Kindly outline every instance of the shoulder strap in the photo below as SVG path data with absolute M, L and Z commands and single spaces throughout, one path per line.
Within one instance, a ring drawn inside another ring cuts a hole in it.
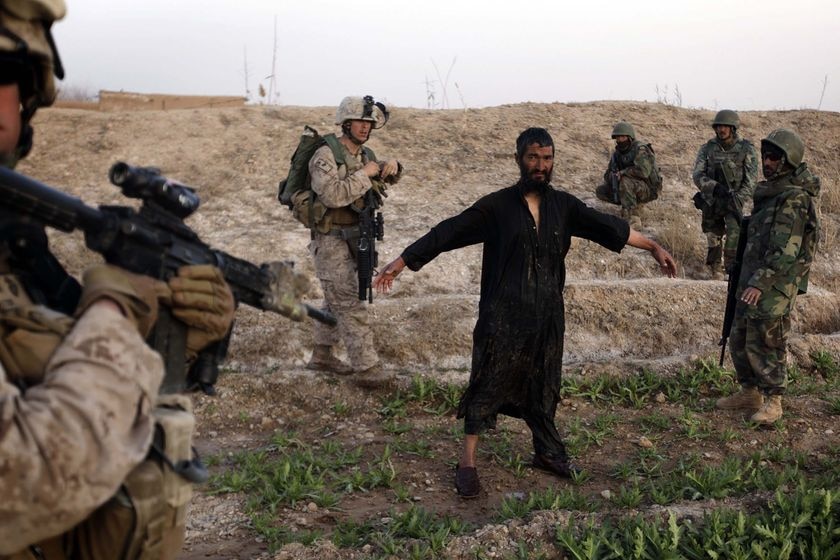
M 333 154 L 337 167 L 345 164 L 344 152 L 343 147 L 334 133 L 330 133 L 322 137 L 330 148 Z

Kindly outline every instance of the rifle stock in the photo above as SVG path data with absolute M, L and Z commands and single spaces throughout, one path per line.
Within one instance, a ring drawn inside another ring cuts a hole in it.
M 734 322 L 735 312 L 737 305 L 737 292 L 745 249 L 747 241 L 750 216 L 741 218 L 737 251 L 733 265 L 729 273 L 726 304 L 721 338 L 718 344 L 721 346 L 721 352 L 719 360 L 719 367 L 723 366 L 727 343 Z
M 273 311 L 299 322 L 307 316 L 334 326 L 335 317 L 298 301 L 290 292 L 291 265 L 287 263 L 268 263 L 257 265 L 211 247 L 202 241 L 195 232 L 183 223 L 183 219 L 197 208 L 199 201 L 193 190 L 185 185 L 166 179 L 154 168 L 136 168 L 118 162 L 111 169 L 110 178 L 127 196 L 142 199 L 140 210 L 124 206 L 103 206 L 93 208 L 76 198 L 8 169 L 0 168 L 0 195 L 3 206 L 17 215 L 65 232 L 82 230 L 88 248 L 101 254 L 108 263 L 132 272 L 165 281 L 177 274 L 178 269 L 185 265 L 212 264 L 221 270 L 236 300 L 262 310 Z M 185 388 L 186 356 L 185 352 L 186 326 L 163 309 L 149 340 L 151 346 L 162 354 L 166 367 L 166 375 L 161 392 L 178 392 Z M 215 371 L 195 380 L 202 389 L 210 392 L 218 372 L 218 361 L 224 357 L 227 344 L 226 340 L 205 350 L 197 362 L 204 371 Z M 213 359 L 208 363 L 208 349 Z

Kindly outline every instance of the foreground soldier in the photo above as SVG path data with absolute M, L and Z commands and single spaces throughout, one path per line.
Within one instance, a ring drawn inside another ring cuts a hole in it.
M 494 427 L 499 413 L 524 419 L 532 433 L 535 453 L 532 465 L 566 478 L 575 472 L 554 422 L 561 384 L 564 324 L 565 257 L 573 236 L 584 237 L 616 252 L 629 245 L 650 251 L 663 273 L 674 277 L 676 269 L 673 259 L 661 246 L 630 228 L 625 221 L 589 208 L 576 198 L 550 185 L 553 168 L 554 144 L 546 129 L 528 128 L 517 138 L 515 158 L 520 170 L 520 180 L 512 186 L 483 197 L 465 211 L 434 226 L 431 231 L 404 250 L 401 256 L 386 266 L 376 278 L 377 290 L 387 291 L 405 266 L 416 271 L 444 251 L 484 243 L 479 314 L 475 329 L 470 383 L 460 402 L 457 418 L 464 418 L 465 437 L 463 451 L 456 471 L 455 484 L 460 496 L 471 499 L 480 493 L 475 458 L 479 435 Z
M 336 124 L 341 126 L 342 134 L 338 140 L 343 164 L 337 165 L 332 146 L 325 144 L 315 152 L 309 163 L 312 190 L 327 210 L 317 227 L 313 227 L 310 250 L 324 294 L 325 310 L 332 312 L 338 321 L 335 327 L 319 324 L 314 325 L 315 344 L 308 368 L 326 370 L 341 374 L 352 374 L 357 385 L 368 388 L 380 387 L 392 382 L 392 376 L 381 368 L 370 325 L 367 304 L 358 297 L 357 263 L 355 253 L 358 243 L 359 211 L 366 205 L 365 196 L 374 186 L 373 179 L 394 183 L 400 178 L 402 167 L 395 159 L 377 163 L 372 151 L 363 146 L 368 141 L 372 129 L 384 125 L 385 116 L 370 97 L 345 97 L 337 109 Z M 345 343 L 350 364 L 343 363 L 334 354 L 334 348 L 340 339 Z
M 662 187 L 662 181 L 658 171 L 652 146 L 636 140 L 635 130 L 629 123 L 619 122 L 614 126 L 611 137 L 616 141 L 616 148 L 611 158 L 604 176 L 605 183 L 596 188 L 596 195 L 600 200 L 621 206 L 622 216 L 627 219 L 634 218 L 634 223 L 639 223 L 637 211 L 639 205 L 656 199 Z
M 233 297 L 218 271 L 209 267 L 185 267 L 168 285 L 104 265 L 85 271 L 83 292 L 68 289 L 61 299 L 28 282 L 32 271 L 25 269 L 33 254 L 20 255 L 19 248 L 30 246 L 37 262 L 58 263 L 49 253 L 43 231 L 6 214 L 0 202 L 0 485 L 0 557 L 57 559 L 174 558 L 181 547 L 192 484 L 175 470 L 192 461 L 190 445 L 193 422 L 189 398 L 175 395 L 154 407 L 163 373 L 162 359 L 142 340 L 156 320 L 159 296 L 165 298 L 175 315 L 187 325 L 187 351 L 195 351 L 227 334 L 233 314 Z M 66 13 L 62 0 L 0 0 L 0 159 L 9 167 L 27 153 L 31 139 L 29 121 L 37 108 L 51 104 L 55 94 L 52 73 L 62 74 L 50 35 L 50 25 Z M 75 319 L 45 306 L 59 300 L 75 310 Z
M 706 262 L 712 277 L 723 277 L 720 268 L 722 255 L 725 269 L 728 273 L 735 257 L 744 205 L 753 195 L 758 172 L 758 159 L 754 146 L 747 140 L 739 137 L 737 132 L 740 122 L 738 114 L 730 110 L 721 110 L 716 115 L 712 124 L 716 136 L 701 147 L 697 155 L 693 173 L 693 180 L 699 191 L 694 198 L 695 205 L 702 213 L 702 231 L 706 234 L 708 247 Z
M 786 344 L 790 326 L 790 315 L 797 295 L 806 292 L 810 268 L 815 252 L 819 227 L 817 209 L 820 181 L 803 162 L 804 144 L 795 131 L 779 129 L 770 133 L 761 143 L 761 156 L 765 181 L 758 183 L 753 197 L 754 209 L 751 219 L 738 287 L 740 295 L 730 339 L 732 357 L 741 391 L 735 395 L 719 399 L 716 404 L 721 409 L 740 409 L 754 412 L 750 420 L 761 424 L 771 424 L 782 417 L 782 399 L 786 386 Z

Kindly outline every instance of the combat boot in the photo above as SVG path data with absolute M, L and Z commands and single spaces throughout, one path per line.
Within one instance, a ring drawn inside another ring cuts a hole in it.
M 764 403 L 763 395 L 758 391 L 757 387 L 751 386 L 743 386 L 739 392 L 727 397 L 720 398 L 716 402 L 716 408 L 724 410 L 742 410 L 759 411 Z
M 333 355 L 331 346 L 327 345 L 316 345 L 313 350 L 311 358 L 306 367 L 307 369 L 324 371 L 328 371 L 342 375 L 347 375 L 352 373 L 352 368 L 338 358 Z
M 759 424 L 766 425 L 772 424 L 781 418 L 783 413 L 782 406 L 782 399 L 781 395 L 770 395 L 765 400 L 763 405 L 760 410 L 751 416 L 751 421 Z
M 367 389 L 387 389 L 392 387 L 395 383 L 395 376 L 393 372 L 386 371 L 378 364 L 365 370 L 354 373 L 353 378 L 354 383 L 359 387 Z

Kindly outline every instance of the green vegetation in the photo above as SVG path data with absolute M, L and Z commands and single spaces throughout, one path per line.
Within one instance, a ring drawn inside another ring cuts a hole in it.
M 787 417 L 771 429 L 758 430 L 742 416 L 712 412 L 715 397 L 736 391 L 733 372 L 718 367 L 713 360 L 702 360 L 667 377 L 645 369 L 627 378 L 599 375 L 567 378 L 561 391 L 566 405 L 559 411 L 558 424 L 571 455 L 594 462 L 569 482 L 546 483 L 530 467 L 530 438 L 516 422 L 500 421 L 498 429 L 480 442 L 480 462 L 494 465 L 531 491 L 511 493 L 493 504 L 496 521 L 526 519 L 536 511 L 549 510 L 568 512 L 570 524 L 558 526 L 555 540 L 537 543 L 513 540 L 493 558 L 608 558 L 769 559 L 840 558 L 840 447 L 827 442 L 806 454 L 792 445 L 807 426 Z M 241 492 L 251 525 L 273 551 L 288 542 L 310 543 L 330 539 L 338 548 L 365 549 L 365 558 L 439 558 L 452 538 L 475 529 L 456 517 L 435 514 L 418 506 L 414 463 L 433 461 L 454 464 L 453 446 L 459 446 L 463 433 L 461 422 L 451 422 L 464 387 L 416 376 L 408 387 L 382 397 L 374 408 L 378 435 L 373 445 L 338 443 L 325 437 L 306 442 L 293 432 L 276 434 L 261 450 L 211 456 L 207 461 L 224 471 L 210 479 L 211 493 Z M 840 415 L 840 367 L 829 353 L 812 353 L 813 373 L 791 368 L 790 393 L 817 400 L 816 414 Z M 341 514 L 336 525 L 288 527 L 289 513 L 315 506 L 340 513 L 353 496 L 379 489 L 391 509 L 360 520 Z M 652 506 L 702 504 L 697 513 L 683 519 L 676 514 L 654 515 Z M 328 405 L 334 416 L 345 419 L 355 414 L 347 402 L 339 400 Z M 251 420 L 245 411 L 234 417 L 243 422 Z M 475 558 L 489 558 L 484 551 L 475 550 Z M 540 479 L 539 490 L 529 485 Z

